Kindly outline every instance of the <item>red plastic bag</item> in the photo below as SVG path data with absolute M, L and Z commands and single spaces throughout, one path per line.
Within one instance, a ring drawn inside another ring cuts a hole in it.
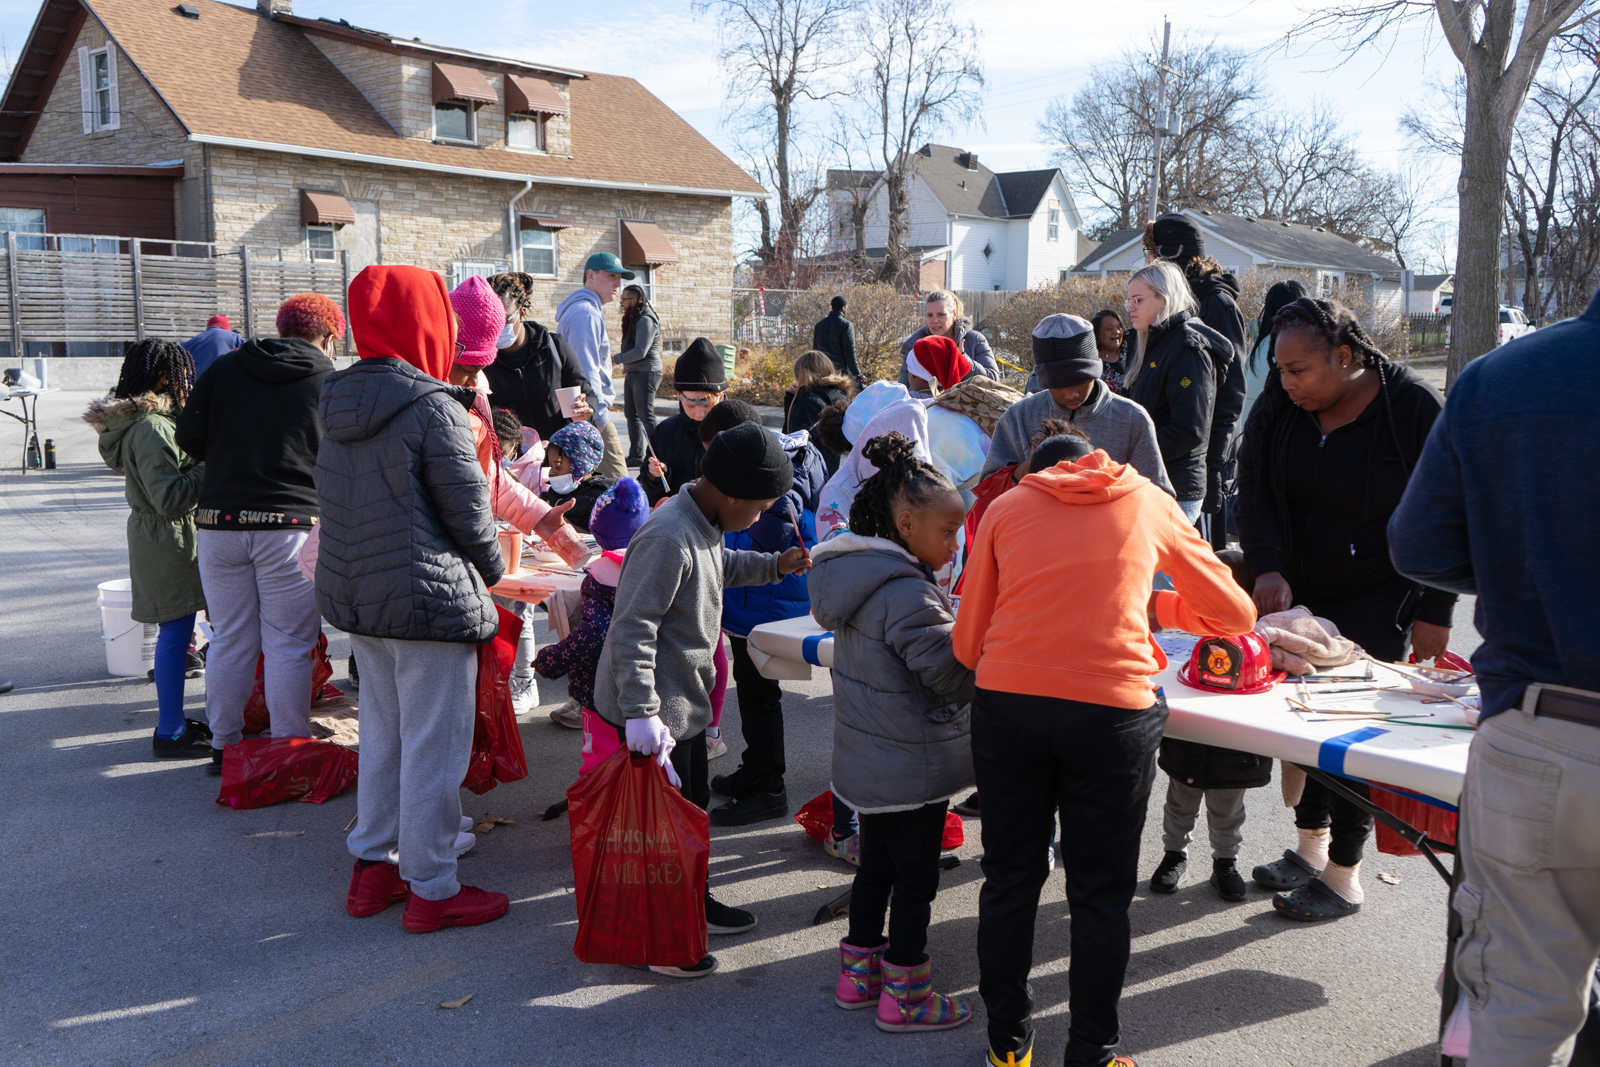
M 821 843 L 833 826 L 832 792 L 826 791 L 805 804 L 795 816 L 795 820 L 813 840 Z M 954 811 L 947 811 L 941 846 L 942 851 L 949 851 L 961 847 L 964 843 L 964 822 Z
M 478 667 L 476 689 L 476 709 L 472 755 L 462 785 L 478 795 L 491 790 L 498 784 L 512 782 L 527 776 L 526 758 L 510 692 L 510 683 L 522 622 L 517 616 L 497 605 L 499 625 L 496 635 L 489 641 L 478 646 Z
M 1398 789 L 1372 783 L 1370 794 L 1373 803 L 1426 833 L 1429 838 L 1449 844 L 1455 844 L 1458 825 L 1458 812 L 1445 810 Z M 1380 853 L 1399 856 L 1421 856 L 1421 851 L 1379 820 L 1376 824 L 1376 847 Z
M 358 775 L 358 754 L 354 750 L 331 742 L 301 737 L 245 739 L 225 747 L 223 757 L 221 786 L 216 803 L 236 809 L 258 808 L 293 799 L 319 804 L 355 785 Z
M 260 734 L 270 730 L 270 717 L 264 694 L 264 654 L 258 656 L 254 685 L 243 711 L 244 719 L 243 733 L 248 734 Z M 318 645 L 313 649 L 312 683 L 307 707 L 319 699 L 327 699 L 343 695 L 343 691 L 328 683 L 334 671 L 327 655 L 327 636 L 319 633 Z
M 571 850 L 579 926 L 573 949 L 578 959 L 593 964 L 692 966 L 707 954 L 708 940 L 704 903 L 709 853 L 708 814 L 683 797 L 668 781 L 664 771 L 653 758 L 634 760 L 626 748 L 617 751 L 568 789 Z

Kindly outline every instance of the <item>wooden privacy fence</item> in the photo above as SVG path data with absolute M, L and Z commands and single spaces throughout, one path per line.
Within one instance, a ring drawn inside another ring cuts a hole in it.
M 332 261 L 308 261 L 303 250 L 97 236 L 18 233 L 4 233 L 3 322 L 14 354 L 22 354 L 25 342 L 123 342 L 156 335 L 179 341 L 201 331 L 210 315 L 225 314 L 246 337 L 274 331 L 277 307 L 290 295 L 313 291 L 332 298 L 344 311 L 350 264 L 343 250 Z

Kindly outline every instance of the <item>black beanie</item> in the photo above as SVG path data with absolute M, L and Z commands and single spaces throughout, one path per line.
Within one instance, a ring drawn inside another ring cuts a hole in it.
M 760 422 L 759 413 L 750 405 L 736 398 L 726 397 L 712 407 L 700 424 L 698 434 L 701 444 L 706 445 L 718 433 L 744 422 Z
M 1168 214 L 1154 221 L 1152 232 L 1158 258 L 1171 260 L 1181 265 L 1206 255 L 1203 235 L 1188 217 L 1180 214 Z
M 847 302 L 845 298 L 841 296 L 834 296 L 830 302 L 831 309 L 835 311 L 842 311 L 847 307 Z
M 745 422 L 718 433 L 712 440 L 701 463 L 701 472 L 714 488 L 735 499 L 752 500 L 776 499 L 789 491 L 793 483 L 793 467 L 776 434 L 758 424 Z
M 722 392 L 728 387 L 723 359 L 711 342 L 702 336 L 693 340 L 676 362 L 673 379 L 673 389 L 680 391 Z

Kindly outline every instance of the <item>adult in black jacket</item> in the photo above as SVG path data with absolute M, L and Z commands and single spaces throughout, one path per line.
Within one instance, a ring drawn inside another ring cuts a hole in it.
M 572 420 L 562 414 L 556 394 L 557 389 L 575 387 L 583 389 L 573 418 L 588 419 L 598 398 L 571 347 L 562 337 L 529 317 L 532 278 L 517 271 L 493 275 L 488 281 L 507 308 L 507 328 L 499 340 L 503 346 L 494 362 L 482 369 L 489 386 L 491 405 L 510 408 L 524 425 L 533 428 L 545 442 Z
M 1197 315 L 1203 323 L 1232 342 L 1232 351 L 1214 349 L 1217 387 L 1207 454 L 1207 492 L 1201 512 L 1210 515 L 1222 513 L 1226 499 L 1232 495 L 1234 472 L 1228 469 L 1227 460 L 1232 442 L 1241 425 L 1246 393 L 1245 358 L 1247 353 L 1245 323 L 1237 302 L 1240 291 L 1236 278 L 1205 253 L 1203 234 L 1187 216 L 1173 213 L 1148 224 L 1144 243 L 1151 257 L 1171 260 L 1183 269 L 1198 306 Z M 1225 547 L 1224 523 L 1210 523 L 1213 547 Z
M 655 399 L 662 377 L 661 342 L 658 316 L 641 285 L 628 285 L 619 298 L 622 314 L 623 349 L 613 360 L 625 368 L 624 407 L 629 439 L 629 450 L 626 465 L 634 468 L 642 464 L 647 436 L 656 427 Z
M 1139 338 L 1125 379 L 1129 398 L 1144 407 L 1154 422 L 1163 463 L 1180 506 L 1191 520 L 1198 519 L 1207 488 L 1207 454 L 1216 385 L 1214 348 L 1227 348 L 1229 342 L 1200 323 L 1195 315 L 1192 295 L 1179 268 L 1159 259 L 1135 272 L 1128 281 L 1128 311 Z
M 329 357 L 346 329 L 340 308 L 326 296 L 307 293 L 291 297 L 277 311 L 278 338 L 247 341 L 241 348 L 218 357 L 199 378 L 178 420 L 177 445 L 207 463 L 197 511 L 198 561 L 213 634 L 207 654 L 206 710 L 213 737 L 214 765 L 219 771 L 221 749 L 243 737 L 243 710 L 253 687 L 258 657 L 264 657 L 265 694 L 275 736 L 310 736 L 305 694 L 309 692 L 320 621 L 313 587 L 298 569 L 297 556 L 319 513 L 313 471 L 323 432 L 316 410 L 326 377 L 335 369 Z
M 847 375 L 860 385 L 865 382 L 857 361 L 852 323 L 843 317 L 848 302 L 841 296 L 834 296 L 830 302 L 831 312 L 815 324 L 813 334 L 813 349 L 823 352 L 830 358 L 838 374 Z
M 1272 334 L 1273 366 L 1244 433 L 1235 514 L 1260 613 L 1265 614 L 1300 604 L 1335 623 L 1343 634 L 1379 660 L 1401 661 L 1409 646 L 1420 660 L 1429 660 L 1446 650 L 1456 595 L 1426 588 L 1397 573 L 1390 558 L 1386 531 L 1443 403 L 1439 393 L 1408 370 L 1388 362 L 1349 310 L 1336 302 L 1301 297 L 1277 313 Z M 1295 919 L 1337 917 L 1359 909 L 1362 897 L 1356 871 L 1373 819 L 1313 781 L 1307 781 L 1295 814 L 1301 842 L 1280 861 L 1256 868 L 1255 879 L 1266 888 L 1294 890 L 1273 901 L 1280 913 Z
M 784 395 L 784 433 L 792 433 L 803 429 L 811 434 L 823 409 L 836 402 L 848 398 L 850 382 L 836 371 L 835 367 L 822 351 L 812 350 L 799 356 L 793 365 L 794 381 Z M 828 476 L 836 472 L 841 457 L 822 445 L 813 434 L 812 439 L 822 456 Z
M 673 386 L 679 393 L 679 412 L 660 422 L 650 436 L 652 454 L 641 468 L 639 480 L 652 507 L 660 500 L 675 493 L 685 484 L 699 477 L 705 447 L 699 439 L 699 424 L 722 398 L 727 386 L 722 357 L 705 337 L 692 341 L 675 363 Z

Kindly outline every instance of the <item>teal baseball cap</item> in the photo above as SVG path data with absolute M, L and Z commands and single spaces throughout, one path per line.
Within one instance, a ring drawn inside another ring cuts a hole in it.
M 625 269 L 616 255 L 609 252 L 599 252 L 591 255 L 585 263 L 584 271 L 596 270 L 620 275 L 624 280 L 633 280 L 635 276 L 634 272 Z

